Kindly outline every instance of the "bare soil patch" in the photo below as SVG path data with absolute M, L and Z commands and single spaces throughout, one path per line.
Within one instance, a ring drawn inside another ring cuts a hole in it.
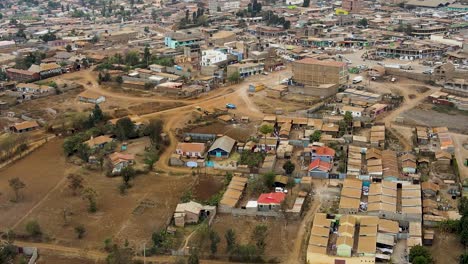
M 223 181 L 223 177 L 217 176 L 208 175 L 204 176 L 200 176 L 198 181 L 197 182 L 194 187 L 194 194 L 193 192 L 194 197 L 198 200 L 204 201 L 209 199 L 213 195 L 218 193 L 223 187 L 224 183 Z
M 434 261 L 434 263 L 438 264 L 453 263 L 459 263 L 459 256 L 464 253 L 464 249 L 462 245 L 461 245 L 459 237 L 455 234 L 436 232 L 433 245 L 429 248 L 431 251 Z
M 268 229 L 266 244 L 265 255 L 264 259 L 268 261 L 276 258 L 279 262 L 284 262 L 292 251 L 298 229 L 299 221 L 288 221 L 284 219 L 268 218 L 242 217 L 235 217 L 231 215 L 218 215 L 213 222 L 212 227 L 221 236 L 221 241 L 218 245 L 218 252 L 220 259 L 227 259 L 228 257 L 226 253 L 226 243 L 224 237 L 225 234 L 228 229 L 233 229 L 236 233 L 237 239 L 237 243 L 245 244 L 250 243 L 255 243 L 251 238 L 254 229 L 256 225 L 263 224 L 267 225 Z M 209 243 L 205 243 L 207 247 L 206 251 L 207 255 L 209 251 Z
M 233 138 L 237 140 L 244 141 L 249 138 L 253 134 L 254 134 L 256 130 L 255 125 L 251 123 L 247 124 L 227 124 L 216 121 L 206 126 L 202 126 L 194 128 L 189 132 L 196 133 L 222 134 L 223 134 Z
M 468 117 L 466 114 L 447 108 L 434 108 L 434 106 L 429 104 L 423 104 L 406 112 L 402 114 L 406 121 L 410 122 L 414 122 L 417 124 L 433 127 L 437 127 L 441 126 L 448 127 L 452 131 L 456 131 L 464 134 L 468 133 L 468 122 L 466 122 Z
M 161 111 L 174 108 L 180 107 L 185 105 L 184 103 L 176 102 L 148 102 L 144 103 L 140 103 L 136 104 L 130 106 L 129 109 L 131 111 L 135 114 L 142 115 L 155 112 L 157 111 Z

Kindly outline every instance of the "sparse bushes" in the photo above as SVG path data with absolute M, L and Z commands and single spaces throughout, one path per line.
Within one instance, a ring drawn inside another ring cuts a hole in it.
M 79 225 L 74 228 L 74 229 L 78 239 L 82 239 L 83 238 L 86 231 L 85 227 L 83 225 Z
M 36 220 L 32 220 L 27 223 L 25 228 L 27 233 L 32 237 L 37 238 L 41 236 L 42 235 L 42 231 L 40 226 L 38 222 Z

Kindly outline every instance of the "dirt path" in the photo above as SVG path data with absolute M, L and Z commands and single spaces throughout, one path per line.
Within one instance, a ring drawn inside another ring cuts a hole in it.
M 296 239 L 294 243 L 293 249 L 286 263 L 289 264 L 306 263 L 306 254 L 307 246 L 305 243 L 307 239 L 310 234 L 311 226 L 315 214 L 320 206 L 320 199 L 316 196 L 314 196 L 314 199 L 309 210 L 302 220 L 298 231 Z
M 51 252 L 58 255 L 67 256 L 77 257 L 89 259 L 97 262 L 105 260 L 108 254 L 104 252 L 96 250 L 91 250 L 80 248 L 70 247 L 53 244 L 45 243 L 39 243 L 18 241 L 14 241 L 14 245 L 22 247 L 35 247 L 40 251 Z M 138 260 L 142 261 L 145 259 L 147 263 L 151 262 L 156 263 L 174 263 L 177 259 L 175 256 L 159 255 L 157 256 L 149 256 L 145 258 L 142 256 L 135 256 L 133 260 Z M 200 263 L 219 264 L 230 263 L 226 262 L 214 260 L 207 260 L 203 259 Z
M 399 137 L 401 143 L 406 151 L 408 151 L 412 149 L 411 139 L 411 135 L 404 135 L 397 130 L 398 125 L 393 125 L 396 118 L 401 114 L 415 107 L 427 98 L 431 94 L 433 93 L 435 89 L 429 89 L 423 93 L 417 93 L 416 91 L 412 93 L 406 89 L 399 89 L 403 97 L 404 95 L 405 100 L 400 107 L 391 112 L 387 115 L 381 120 L 385 123 L 386 128 L 392 132 Z M 410 94 L 414 94 L 415 96 L 412 100 L 409 96 Z

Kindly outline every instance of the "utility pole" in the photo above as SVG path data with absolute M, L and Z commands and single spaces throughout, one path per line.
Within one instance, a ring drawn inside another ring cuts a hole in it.
M 143 248 L 144 258 L 144 264 L 146 264 L 146 243 L 143 244 L 144 250 Z

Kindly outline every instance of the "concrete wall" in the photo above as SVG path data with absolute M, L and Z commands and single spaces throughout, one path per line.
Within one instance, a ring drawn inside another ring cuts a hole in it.
M 411 71 L 406 71 L 398 69 L 392 68 L 386 68 L 388 67 L 385 68 L 387 76 L 388 75 L 393 75 L 398 77 L 402 77 L 415 80 L 424 82 L 426 81 L 430 81 L 434 79 L 432 75 L 426 74 L 418 73 Z
M 237 208 L 233 208 L 231 211 L 232 215 L 235 216 L 251 216 L 256 217 L 254 216 L 273 217 L 277 217 L 275 218 L 283 217 L 283 216 L 280 212 L 270 211 L 250 211 L 245 209 Z

